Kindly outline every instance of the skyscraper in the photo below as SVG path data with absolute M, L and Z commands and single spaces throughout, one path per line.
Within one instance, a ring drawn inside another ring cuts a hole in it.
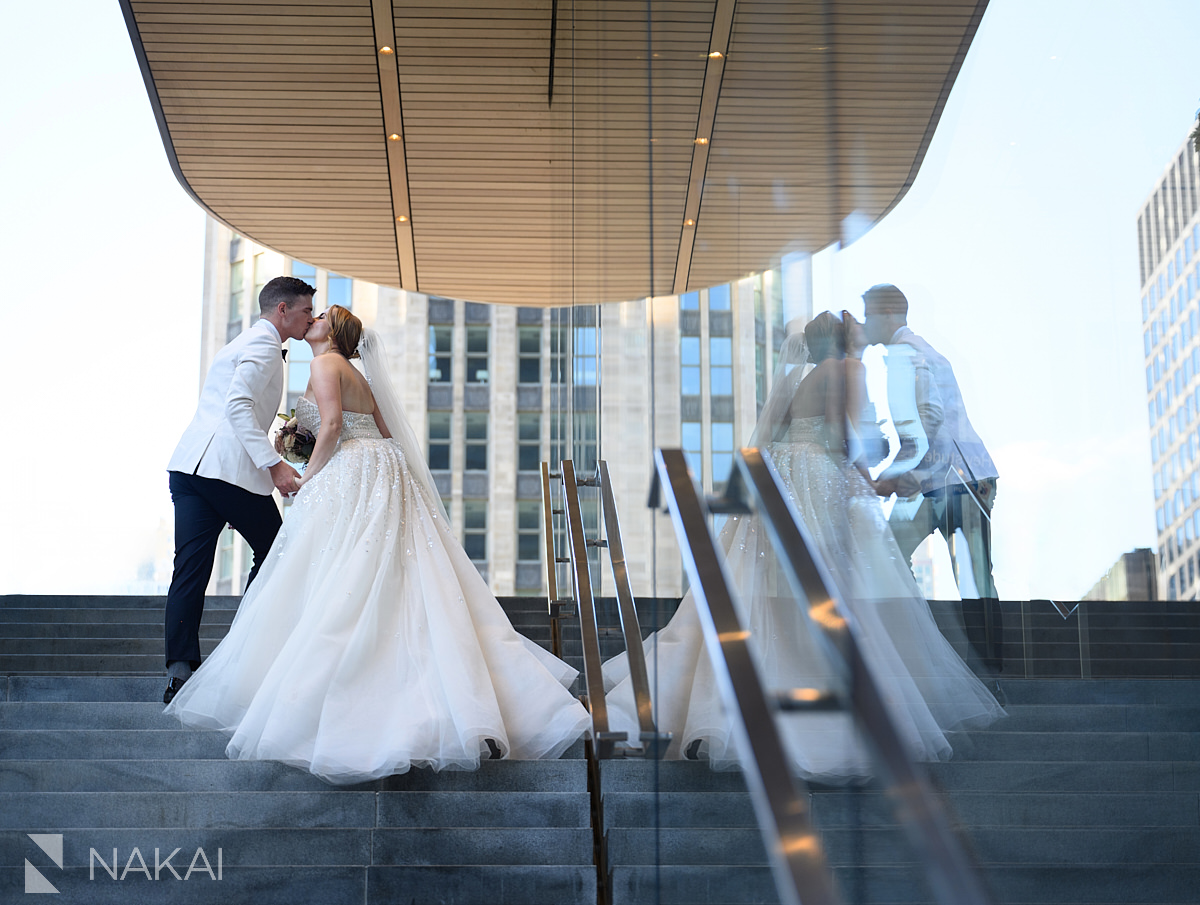
M 1157 581 L 1160 598 L 1171 599 L 1197 599 L 1200 563 L 1200 419 L 1200 321 L 1196 295 L 1200 294 L 1200 215 L 1197 150 L 1190 139 L 1184 142 L 1167 166 L 1138 216 L 1138 232 L 1146 385 L 1158 539 Z

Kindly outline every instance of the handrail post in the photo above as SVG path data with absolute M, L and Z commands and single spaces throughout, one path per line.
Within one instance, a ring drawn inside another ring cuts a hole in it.
M 719 554 L 707 524 L 707 510 L 699 496 L 683 451 L 659 449 L 655 454 L 658 493 L 665 496 L 680 544 L 717 682 L 745 757 L 744 771 L 783 905 L 800 905 L 802 892 L 804 905 L 832 905 L 838 901 L 823 848 L 813 826 L 804 785 L 794 778 L 748 645 L 748 632 L 741 626 Z
M 567 530 L 575 593 L 576 607 L 580 621 L 585 684 L 592 721 L 593 743 L 599 758 L 612 757 L 615 742 L 627 740 L 626 732 L 610 732 L 601 665 L 598 627 L 590 577 L 586 538 L 584 533 L 578 495 L 578 486 L 572 460 L 562 460 L 560 467 L 567 520 Z
M 554 547 L 554 536 L 553 517 L 555 513 L 550 485 L 552 475 L 549 462 L 541 461 L 541 468 L 543 512 L 544 524 L 544 553 L 546 565 L 547 595 L 547 610 L 550 622 L 551 652 L 558 657 L 562 657 L 561 622 L 564 607 L 558 596 L 557 568 L 559 563 Z
M 640 627 L 623 548 L 615 497 L 606 460 L 599 460 L 598 466 L 603 515 L 604 532 L 614 584 L 639 728 L 639 738 L 644 756 L 662 757 L 671 740 L 671 733 L 660 733 L 655 726 L 648 674 Z

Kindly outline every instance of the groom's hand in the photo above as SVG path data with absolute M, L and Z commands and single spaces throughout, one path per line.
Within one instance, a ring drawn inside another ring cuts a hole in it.
M 283 496 L 288 497 L 296 493 L 299 488 L 299 473 L 284 461 L 280 459 L 278 463 L 269 467 L 273 483 Z

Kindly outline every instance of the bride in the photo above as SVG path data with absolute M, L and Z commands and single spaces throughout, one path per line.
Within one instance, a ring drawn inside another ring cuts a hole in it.
M 868 409 L 861 353 L 865 346 L 861 326 L 846 312 L 841 319 L 825 311 L 784 344 L 775 383 L 750 444 L 767 448 L 795 509 L 813 537 L 857 629 L 856 638 L 912 758 L 943 761 L 953 754 L 945 733 L 951 729 L 988 724 L 1004 712 L 941 634 L 892 536 L 868 472 L 865 453 L 850 461 L 845 450 L 864 448 L 856 439 Z M 718 538 L 765 689 L 830 688 L 832 673 L 780 571 L 769 539 L 754 516 L 729 519 Z M 707 757 L 715 768 L 735 768 L 737 756 L 731 723 L 724 713 L 693 598 L 689 592 L 668 625 L 644 642 L 659 730 L 674 733 L 667 757 Z M 869 752 L 848 713 L 781 714 L 776 721 L 794 768 L 805 778 L 828 782 L 862 779 L 872 774 Z M 611 726 L 636 738 L 637 717 L 624 654 L 604 664 Z
M 389 379 L 381 340 L 344 307 L 330 306 L 305 336 L 312 349 L 311 382 L 297 405 L 297 418 L 317 439 L 295 501 L 261 571 L 243 599 L 227 635 L 166 709 L 186 726 L 217 729 L 230 735 L 229 758 L 277 760 L 304 768 L 331 783 L 354 783 L 406 771 L 413 767 L 474 769 L 483 757 L 555 758 L 586 730 L 589 715 L 567 689 L 577 672 L 516 632 L 454 536 L 418 444 Z M 361 352 L 366 378 L 348 362 Z

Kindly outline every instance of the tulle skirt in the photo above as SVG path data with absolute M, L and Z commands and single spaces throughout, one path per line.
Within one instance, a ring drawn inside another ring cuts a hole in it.
M 1003 715 L 1002 709 L 941 633 L 891 533 L 876 494 L 858 472 L 840 463 L 818 442 L 775 443 L 770 450 L 787 490 L 832 574 L 855 626 L 855 637 L 910 755 L 921 761 L 947 760 L 953 752 L 945 733 L 951 729 L 984 726 Z M 830 689 L 833 679 L 826 655 L 782 577 L 767 535 L 753 515 L 728 520 L 719 538 L 741 616 L 766 691 L 802 688 Z M 670 622 L 644 642 L 658 727 L 675 735 L 666 756 L 701 755 L 717 769 L 737 767 L 738 755 L 731 722 L 722 707 L 715 674 L 703 643 L 699 612 L 690 592 Z M 874 772 L 867 747 L 849 714 L 838 712 L 778 714 L 776 721 L 794 769 L 808 779 L 835 783 L 866 778 Z M 604 665 L 611 728 L 636 734 L 636 712 L 624 653 Z
M 298 494 L 265 563 L 245 596 L 226 637 L 166 708 L 186 725 L 221 730 L 231 736 L 226 754 L 233 759 L 271 759 L 302 767 L 332 783 L 351 783 L 407 771 L 412 767 L 473 769 L 489 755 L 488 738 L 510 759 L 554 758 L 580 737 L 590 722 L 586 711 L 567 689 L 577 671 L 516 632 L 430 498 L 411 479 L 400 448 L 387 439 L 343 440 L 329 463 Z

